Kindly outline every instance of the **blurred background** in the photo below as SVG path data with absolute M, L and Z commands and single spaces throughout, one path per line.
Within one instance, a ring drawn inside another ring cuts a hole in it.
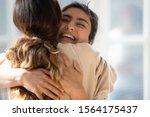
M 99 27 L 95 42 L 93 46 L 96 50 L 100 52 L 102 57 L 104 58 L 111 64 L 116 68 L 117 72 L 118 78 L 116 83 L 114 93 L 110 94 L 109 99 L 118 100 L 145 100 L 150 99 L 150 1 L 148 0 L 59 0 L 60 4 L 62 8 L 73 1 L 76 1 L 87 4 L 92 10 L 96 12 L 99 17 Z M 12 12 L 14 0 L 0 0 L 0 52 L 4 52 L 9 46 L 17 36 L 19 33 L 13 24 L 12 19 Z M 5 97 L 1 90 L 0 97 Z

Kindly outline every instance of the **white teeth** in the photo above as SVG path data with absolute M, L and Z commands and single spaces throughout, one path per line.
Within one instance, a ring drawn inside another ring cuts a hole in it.
M 63 34 L 63 37 L 72 38 L 70 39 L 75 40 L 73 36 L 69 34 Z

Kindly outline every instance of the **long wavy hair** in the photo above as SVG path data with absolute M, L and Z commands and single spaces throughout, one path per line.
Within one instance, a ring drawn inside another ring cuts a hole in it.
M 11 62 L 13 68 L 23 68 L 28 70 L 32 70 L 36 68 L 42 68 L 46 69 L 50 71 L 49 74 L 51 78 L 55 78 L 57 81 L 59 77 L 60 78 L 62 71 L 61 67 L 59 65 L 60 61 L 60 57 L 56 48 L 57 44 L 56 38 L 60 24 L 61 18 L 61 11 L 58 3 L 57 0 L 16 0 L 16 1 L 13 14 L 13 19 L 14 23 L 16 26 L 25 36 L 18 38 L 14 44 L 6 51 L 6 55 L 7 59 Z M 22 87 L 23 86 L 17 86 L 19 87 L 15 87 L 11 88 L 10 92 L 10 96 L 14 99 L 25 99 L 30 100 L 28 99 L 34 100 L 38 99 L 36 95 Z M 45 96 L 44 95 L 44 99 L 50 99 L 49 97 Z

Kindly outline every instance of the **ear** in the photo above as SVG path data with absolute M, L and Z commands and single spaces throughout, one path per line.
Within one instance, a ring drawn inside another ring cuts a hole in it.
M 94 39 L 89 39 L 89 43 L 91 46 L 94 42 Z

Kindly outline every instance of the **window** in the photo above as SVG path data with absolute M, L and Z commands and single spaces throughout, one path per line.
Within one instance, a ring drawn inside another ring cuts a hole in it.
M 4 52 L 4 51 L 11 42 L 16 36 L 16 31 L 12 22 L 12 12 L 14 0 L 0 0 L 0 53 L 3 52 Z M 5 99 L 6 95 L 5 90 L 1 89 L 0 90 L 0 99 Z
M 150 38 L 147 32 L 149 31 L 148 27 L 150 14 L 149 11 L 150 4 L 148 0 L 99 0 L 101 1 L 97 1 L 93 2 L 93 8 L 95 11 L 99 16 L 100 25 L 99 26 L 100 29 L 97 36 L 95 44 L 95 48 L 100 51 L 100 52 L 105 59 L 114 66 L 116 67 L 118 76 L 117 82 L 116 82 L 114 91 L 110 97 L 110 99 L 128 99 L 133 100 L 138 99 L 150 99 L 150 95 L 149 86 L 148 84 L 150 84 L 149 77 L 148 68 L 150 67 L 148 63 L 149 63 L 149 55 L 150 57 L 149 47 L 148 43 Z
M 65 6 L 71 3 L 72 2 L 76 1 L 82 3 L 86 4 L 91 0 L 60 0 L 59 2 L 61 7 L 63 8 Z
M 116 57 L 119 62 L 115 62 L 115 66 L 117 67 L 118 73 L 118 83 L 116 88 L 116 92 L 112 95 L 112 99 L 143 99 L 143 57 L 143 47 L 142 43 L 143 27 L 143 1 L 141 0 L 125 0 L 127 1 L 121 0 L 111 0 L 110 3 L 110 20 L 111 18 L 110 25 L 110 29 L 109 34 L 111 39 L 120 41 L 120 43 L 119 44 L 115 44 L 112 47 L 110 44 L 110 50 L 112 50 L 116 51 L 114 56 L 116 56 Z M 134 38 L 135 37 L 137 37 L 131 44 L 131 42 Z M 126 44 L 123 41 L 127 41 L 130 43 Z M 136 43 L 137 40 L 138 42 L 138 38 L 141 43 Z M 108 51 L 108 56 L 113 52 L 112 51 L 109 53 Z M 130 36 L 135 36 L 133 37 L 132 37 Z M 114 47 L 114 46 L 115 46 L 115 50 Z M 137 84 L 135 85 L 132 84 Z
M 7 11 L 6 6 L 6 0 L 1 0 L 0 3 L 0 9 L 1 7 L 0 14 L 1 14 L 0 17 L 1 20 L 0 25 L 1 26 L 0 31 L 0 35 L 6 34 L 7 30 L 7 28 L 6 23 L 7 25 L 6 21 L 7 17 L 6 15 Z M 3 14 L 3 15 L 2 16 L 2 14 Z
M 12 0 L 1 0 L 0 3 L 0 52 L 3 52 L 15 37 L 16 35 L 16 31 L 14 27 L 12 15 L 14 1 Z
M 1 18 L 0 25 L 0 35 L 3 35 L 1 36 L 0 37 L 0 51 L 1 53 L 6 46 L 7 45 L 2 42 L 2 36 L 6 34 L 7 32 L 7 27 L 6 23 L 7 25 L 6 21 L 7 17 L 6 15 L 7 11 L 6 6 L 6 1 L 5 0 L 1 0 L 0 3 L 0 9 L 1 7 L 0 14 L 0 20 Z

